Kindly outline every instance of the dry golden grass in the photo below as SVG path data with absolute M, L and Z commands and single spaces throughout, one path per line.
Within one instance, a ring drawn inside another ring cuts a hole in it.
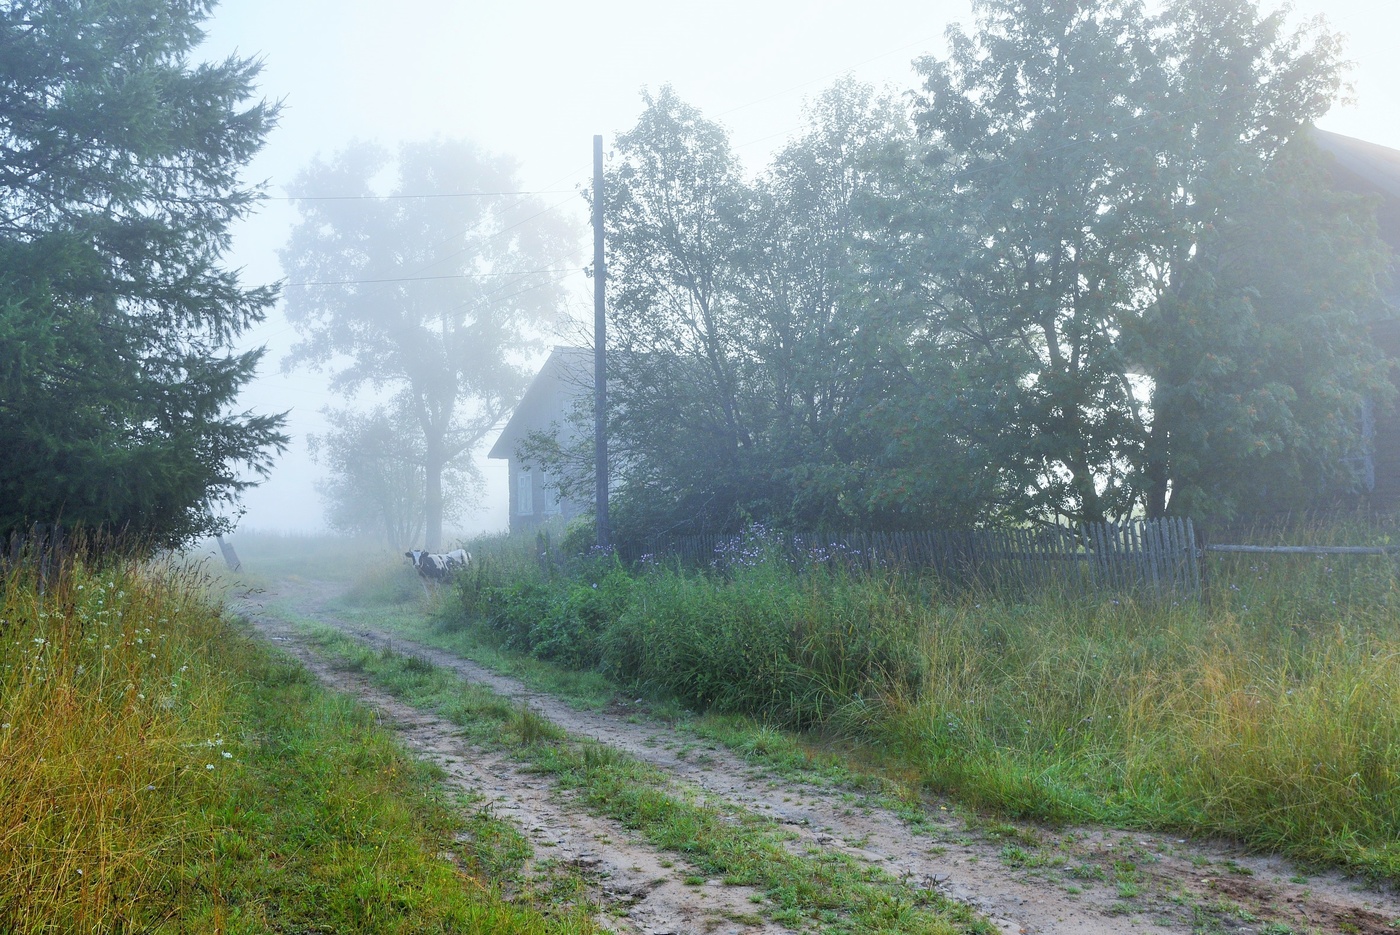
M 412 761 L 368 709 L 320 687 L 304 669 L 271 653 L 218 611 L 201 570 L 116 563 L 97 573 L 73 560 L 41 582 L 31 565 L 9 570 L 0 580 L 0 932 L 258 932 L 275 931 L 520 933 L 594 933 L 588 903 L 562 904 L 471 867 L 517 874 L 523 858 L 517 832 L 487 814 L 468 815 L 447 805 L 430 767 Z M 522 890 L 519 901 L 506 898 L 502 888 Z
M 220 631 L 216 608 L 199 598 L 191 573 L 152 575 L 129 562 L 94 575 L 78 562 L 67 562 L 42 585 L 32 565 L 12 568 L 0 584 L 0 912 L 17 931 L 52 924 L 83 929 L 142 919 L 151 894 L 171 886 L 168 872 L 188 845 L 189 818 L 214 796 L 237 751 L 220 734 L 227 679 L 211 672 L 202 644 Z

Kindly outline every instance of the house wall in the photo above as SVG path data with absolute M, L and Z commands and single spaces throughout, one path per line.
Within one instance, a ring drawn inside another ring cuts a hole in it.
M 556 521 L 567 522 L 585 512 L 587 506 L 558 496 L 557 492 L 549 489 L 543 472 L 532 465 L 528 475 L 523 473 L 527 465 L 518 458 L 513 456 L 508 459 L 509 473 L 509 527 L 512 534 L 531 531 L 546 523 Z M 522 512 L 521 484 L 527 479 L 529 484 L 529 512 Z
M 522 511 L 521 490 L 523 464 L 515 449 L 533 432 L 558 427 L 564 434 L 562 442 L 567 445 L 573 438 L 572 429 L 567 420 L 574 400 L 591 389 L 591 352 L 576 348 L 556 347 L 527 390 L 487 456 L 508 462 L 508 514 L 511 533 L 528 532 L 547 522 L 559 520 L 566 522 L 584 513 L 590 505 L 566 500 L 559 502 L 556 494 L 547 490 L 543 474 L 536 469 L 526 476 L 530 485 L 529 511 Z

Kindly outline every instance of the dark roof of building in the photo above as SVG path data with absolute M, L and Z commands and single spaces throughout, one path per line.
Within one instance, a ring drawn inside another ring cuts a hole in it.
M 568 401 L 591 390 L 593 385 L 593 351 L 588 348 L 555 346 L 526 390 L 487 456 L 491 459 L 509 459 L 514 455 L 516 446 L 532 432 L 545 430 L 566 416 Z

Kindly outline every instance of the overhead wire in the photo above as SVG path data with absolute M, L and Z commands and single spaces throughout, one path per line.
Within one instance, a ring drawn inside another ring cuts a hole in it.
M 379 195 L 266 196 L 267 200 L 295 202 L 300 201 L 374 201 L 474 197 L 527 197 L 554 194 L 566 194 L 571 196 L 486 236 L 482 242 L 488 242 L 563 206 L 578 194 L 577 190 L 554 188 L 559 182 L 584 175 L 587 170 L 580 169 L 569 172 L 550 183 L 546 189 L 436 193 L 408 193 Z M 500 275 L 514 277 L 513 282 L 530 275 L 571 273 L 573 269 L 546 269 L 492 273 L 427 276 L 416 275 L 468 251 L 472 247 L 465 247 L 421 264 L 407 276 L 366 279 L 284 282 L 285 287 L 335 286 L 342 285 L 387 285 L 395 283 L 463 279 Z M 936 34 L 905 44 L 846 67 L 722 111 L 717 116 L 721 117 L 789 94 L 910 48 L 921 46 L 936 38 Z M 802 128 L 800 124 L 787 129 L 735 144 L 734 148 L 742 149 L 784 136 Z M 1047 155 L 1091 141 L 1076 139 L 1030 151 L 1026 156 Z M 1121 132 L 1144 126 L 1161 115 L 1154 114 L 1118 127 Z M 981 167 L 966 169 L 960 174 L 965 177 L 1002 168 L 988 163 Z M 433 249 L 456 239 L 461 234 L 454 234 L 436 244 Z M 494 294 L 499 288 L 480 298 Z
M 537 269 L 522 271 L 497 271 L 426 276 L 389 277 L 376 279 L 309 281 L 284 283 L 285 287 L 293 287 L 359 285 L 452 280 L 463 280 L 501 276 L 522 276 L 539 274 L 573 272 L 569 269 Z
M 341 195 L 265 195 L 262 200 L 295 202 L 304 201 L 353 201 L 358 200 L 375 201 L 448 198 L 525 196 L 560 194 L 572 192 L 566 189 L 544 189 L 538 190 L 446 192 L 438 193 L 412 193 Z

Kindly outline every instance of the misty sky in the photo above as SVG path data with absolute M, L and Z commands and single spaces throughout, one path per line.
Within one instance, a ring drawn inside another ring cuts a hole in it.
M 572 313 L 591 316 L 591 287 L 581 271 L 591 259 L 585 206 L 573 191 L 590 179 L 592 135 L 602 133 L 606 143 L 633 125 L 641 107 L 640 90 L 671 83 L 683 99 L 728 127 L 737 154 L 756 172 L 801 124 L 801 104 L 843 75 L 905 91 L 916 84 L 910 63 L 917 55 L 944 52 L 943 31 L 952 22 L 972 26 L 970 1 L 863 0 L 859 3 L 721 0 L 702 4 L 641 2 L 449 2 L 445 0 L 401 0 L 393 5 L 355 0 L 223 0 L 209 26 L 207 53 L 212 59 L 236 52 L 263 57 L 262 94 L 285 102 L 282 120 L 247 177 L 268 180 L 273 197 L 318 153 L 328 154 L 359 138 L 394 146 L 400 141 L 457 135 L 518 159 L 520 180 L 529 190 L 561 192 L 540 196 L 578 227 L 581 250 L 572 264 Z M 326 375 L 303 372 L 281 375 L 280 362 L 295 334 L 276 310 L 250 339 L 270 347 L 261 378 L 244 393 L 243 404 L 261 411 L 289 409 L 294 448 L 282 458 L 271 480 L 245 497 L 244 528 L 320 529 L 320 503 L 312 485 L 320 470 L 305 455 L 304 435 L 322 427 L 317 410 L 331 400 L 321 388 Z M 1400 31 L 1400 5 L 1391 0 L 1296 0 L 1296 22 L 1324 13 L 1330 26 L 1348 36 L 1356 103 L 1334 109 L 1320 124 L 1323 128 L 1400 149 L 1400 58 L 1394 47 Z M 272 201 L 238 231 L 230 265 L 242 267 L 249 284 L 282 278 L 276 255 L 296 217 L 287 201 Z M 488 493 L 469 530 L 501 530 L 507 524 L 504 463 L 487 461 Z

